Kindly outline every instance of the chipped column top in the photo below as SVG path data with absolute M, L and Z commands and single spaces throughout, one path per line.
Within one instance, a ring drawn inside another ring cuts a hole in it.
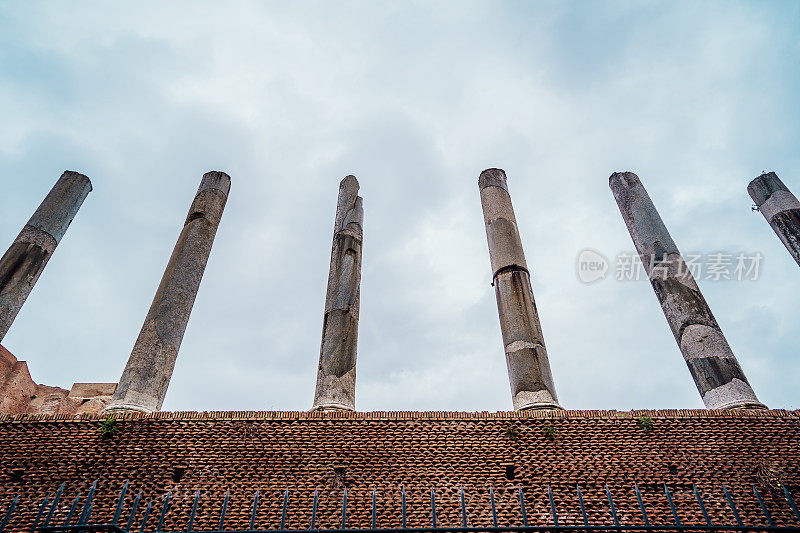
M 642 258 L 645 268 L 649 270 L 651 257 L 658 261 L 670 254 L 680 255 L 678 248 L 669 233 L 657 210 L 637 175 L 631 172 L 618 172 L 611 175 L 609 179 L 609 185 L 614 195 L 638 252 Z
M 761 175 L 751 181 L 747 188 L 749 194 L 764 217 L 770 222 L 776 214 L 793 209 L 800 209 L 800 202 L 789 190 L 774 172 L 769 172 Z
M 354 175 L 348 175 L 340 181 L 339 189 L 341 195 L 341 191 L 346 191 L 345 195 L 349 197 L 357 195 L 360 188 L 360 185 L 357 179 Z
M 352 175 L 349 175 L 340 181 L 335 222 L 335 231 L 340 231 L 346 229 L 349 224 L 355 223 L 360 226 L 363 221 L 363 217 L 362 198 L 358 196 L 360 185 L 356 177 Z
M 479 189 L 481 190 L 492 186 L 502 188 L 508 192 L 507 177 L 503 169 L 495 168 L 490 168 L 481 172 L 479 179 Z
M 207 220 L 212 224 L 216 226 L 220 223 L 223 211 L 227 201 L 231 185 L 231 177 L 222 171 L 212 171 L 204 174 L 197 192 L 191 206 L 184 225 L 187 225 L 193 221 L 202 218 Z
M 216 189 L 222 192 L 227 197 L 229 193 L 231 185 L 231 177 L 224 172 L 218 171 L 211 171 L 204 174 L 197 193 L 198 195 L 205 190 L 210 189 Z
M 92 190 L 91 180 L 85 175 L 72 171 L 65 171 L 45 198 L 26 225 L 45 232 L 53 237 L 57 244 L 61 240 L 85 199 Z

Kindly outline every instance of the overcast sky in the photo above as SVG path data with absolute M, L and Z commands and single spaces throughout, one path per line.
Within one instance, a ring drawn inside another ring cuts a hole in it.
M 365 214 L 357 393 L 358 410 L 511 410 L 510 394 L 477 184 L 480 170 L 497 166 L 506 169 L 560 402 L 569 409 L 699 408 L 703 405 L 648 281 L 615 281 L 614 258 L 634 249 L 607 183 L 612 171 L 637 172 L 682 252 L 763 253 L 758 280 L 697 280 L 755 391 L 770 408 L 800 408 L 800 270 L 760 214 L 752 211 L 746 184 L 763 171 L 773 170 L 800 196 L 800 5 L 796 2 L 215 2 L 23 2 L 0 3 L 0 247 L 8 247 L 64 169 L 88 174 L 94 187 L 3 343 L 28 365 L 36 382 L 69 388 L 73 382 L 115 382 L 123 370 L 203 173 L 221 169 L 233 177 L 230 196 L 163 406 L 165 410 L 306 410 L 313 400 L 338 182 L 350 172 L 360 180 Z M 590 247 L 611 260 L 608 279 L 585 285 L 576 276 L 576 257 Z

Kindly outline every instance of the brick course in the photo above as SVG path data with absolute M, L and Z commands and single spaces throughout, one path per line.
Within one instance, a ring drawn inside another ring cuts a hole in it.
M 278 528 L 284 489 L 290 489 L 287 528 L 308 528 L 314 490 L 320 489 L 317 528 L 339 527 L 343 489 L 348 488 L 348 528 L 370 525 L 372 489 L 378 490 L 377 515 L 378 527 L 400 527 L 400 486 L 408 493 L 408 527 L 430 526 L 430 489 L 436 489 L 438 525 L 461 526 L 459 487 L 464 487 L 470 526 L 491 526 L 488 488 L 494 488 L 500 525 L 521 525 L 517 487 L 523 486 L 530 525 L 548 525 L 551 518 L 546 486 L 551 485 L 561 524 L 582 524 L 575 487 L 580 484 L 591 523 L 611 524 L 604 486 L 609 484 L 622 524 L 642 524 L 632 484 L 637 481 L 652 523 L 673 523 L 661 484 L 669 485 L 683 521 L 702 524 L 702 515 L 690 489 L 696 482 L 716 523 L 735 525 L 719 484 L 728 485 L 747 524 L 765 524 L 751 487 L 759 487 L 777 524 L 797 524 L 779 487 L 784 483 L 800 503 L 800 411 L 739 411 L 665 410 L 657 411 L 584 411 L 503 413 L 411 412 L 346 413 L 246 412 L 129 414 L 118 417 L 119 434 L 109 439 L 101 437 L 98 416 L 30 415 L 0 416 L 0 514 L 16 494 L 20 494 L 20 510 L 11 522 L 13 532 L 28 529 L 44 495 L 66 481 L 65 495 L 55 515 L 62 520 L 77 490 L 84 495 L 94 479 L 100 480 L 92 522 L 111 518 L 117 493 L 126 479 L 131 482 L 124 518 L 137 491 L 141 490 L 145 501 L 154 500 L 147 529 L 153 531 L 165 493 L 172 490 L 172 503 L 164 528 L 184 531 L 195 491 L 202 492 L 194 529 L 216 529 L 225 491 L 231 491 L 226 528 L 247 529 L 254 490 L 261 491 L 257 529 Z M 654 419 L 654 428 L 646 432 L 636 420 L 643 414 Z M 555 427 L 555 440 L 546 435 L 545 427 Z M 138 510 L 136 523 L 140 522 L 145 503 Z

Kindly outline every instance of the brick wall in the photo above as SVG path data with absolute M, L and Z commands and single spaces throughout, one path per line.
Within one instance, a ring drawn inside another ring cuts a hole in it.
M 0 513 L 16 493 L 22 505 L 12 524 L 19 531 L 30 526 L 40 500 L 66 481 L 65 497 L 55 515 L 62 518 L 77 490 L 85 494 L 93 480 L 99 480 L 93 520 L 109 520 L 116 495 L 125 480 L 131 481 L 126 513 L 136 492 L 142 491 L 143 502 L 154 501 L 148 528 L 153 531 L 165 493 L 172 491 L 172 504 L 164 528 L 183 531 L 196 490 L 201 494 L 195 529 L 216 529 L 225 490 L 231 490 L 227 524 L 228 528 L 247 528 L 254 490 L 259 489 L 261 498 L 256 528 L 278 528 L 284 489 L 290 489 L 287 528 L 308 528 L 314 490 L 320 490 L 318 528 L 339 526 L 343 488 L 348 488 L 348 527 L 366 526 L 370 522 L 372 489 L 378 489 L 377 516 L 379 527 L 399 527 L 401 485 L 408 494 L 409 527 L 430 525 L 430 489 L 436 489 L 439 525 L 461 525 L 458 488 L 464 486 L 470 525 L 490 525 L 489 486 L 495 490 L 500 525 L 520 525 L 518 487 L 523 487 L 530 524 L 550 524 L 547 485 L 551 486 L 562 524 L 581 523 L 575 484 L 581 486 L 591 522 L 610 524 L 605 485 L 611 488 L 622 523 L 642 523 L 632 484 L 637 481 L 652 523 L 672 523 L 662 484 L 669 485 L 684 522 L 703 523 L 692 492 L 693 482 L 701 490 L 710 514 L 721 524 L 735 524 L 719 485 L 728 485 L 747 524 L 765 524 L 752 490 L 758 486 L 776 522 L 796 524 L 781 489 L 785 484 L 800 502 L 800 411 L 694 411 L 668 410 L 633 412 L 568 411 L 556 413 L 356 413 L 253 412 L 132 414 L 119 417 L 117 434 L 109 439 L 101 436 L 98 417 L 36 416 L 0 417 Z M 654 426 L 647 432 L 638 421 L 641 415 L 652 417 Z M 144 502 L 135 519 L 141 521 Z

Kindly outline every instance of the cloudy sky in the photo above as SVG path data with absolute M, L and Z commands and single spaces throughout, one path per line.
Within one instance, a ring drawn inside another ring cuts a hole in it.
M 757 395 L 772 408 L 800 408 L 800 271 L 760 214 L 752 211 L 745 185 L 764 170 L 775 170 L 796 194 L 800 190 L 800 4 L 795 2 L 457 2 L 80 2 L 2 2 L 0 10 L 0 244 L 7 247 L 65 168 L 88 174 L 95 186 L 6 338 L 3 345 L 28 363 L 36 382 L 67 387 L 77 381 L 118 381 L 204 171 L 225 170 L 234 184 L 166 398 L 164 410 L 305 410 L 312 404 L 338 182 L 350 172 L 360 179 L 365 216 L 357 401 L 359 410 L 509 410 L 511 403 L 477 185 L 478 173 L 489 166 L 506 169 L 561 404 L 570 409 L 696 408 L 703 405 L 647 280 L 616 281 L 616 257 L 634 249 L 606 181 L 613 171 L 637 172 L 683 253 L 763 254 L 758 280 L 698 280 Z M 576 275 L 576 258 L 586 247 L 599 251 L 612 262 L 607 279 L 584 285 Z

